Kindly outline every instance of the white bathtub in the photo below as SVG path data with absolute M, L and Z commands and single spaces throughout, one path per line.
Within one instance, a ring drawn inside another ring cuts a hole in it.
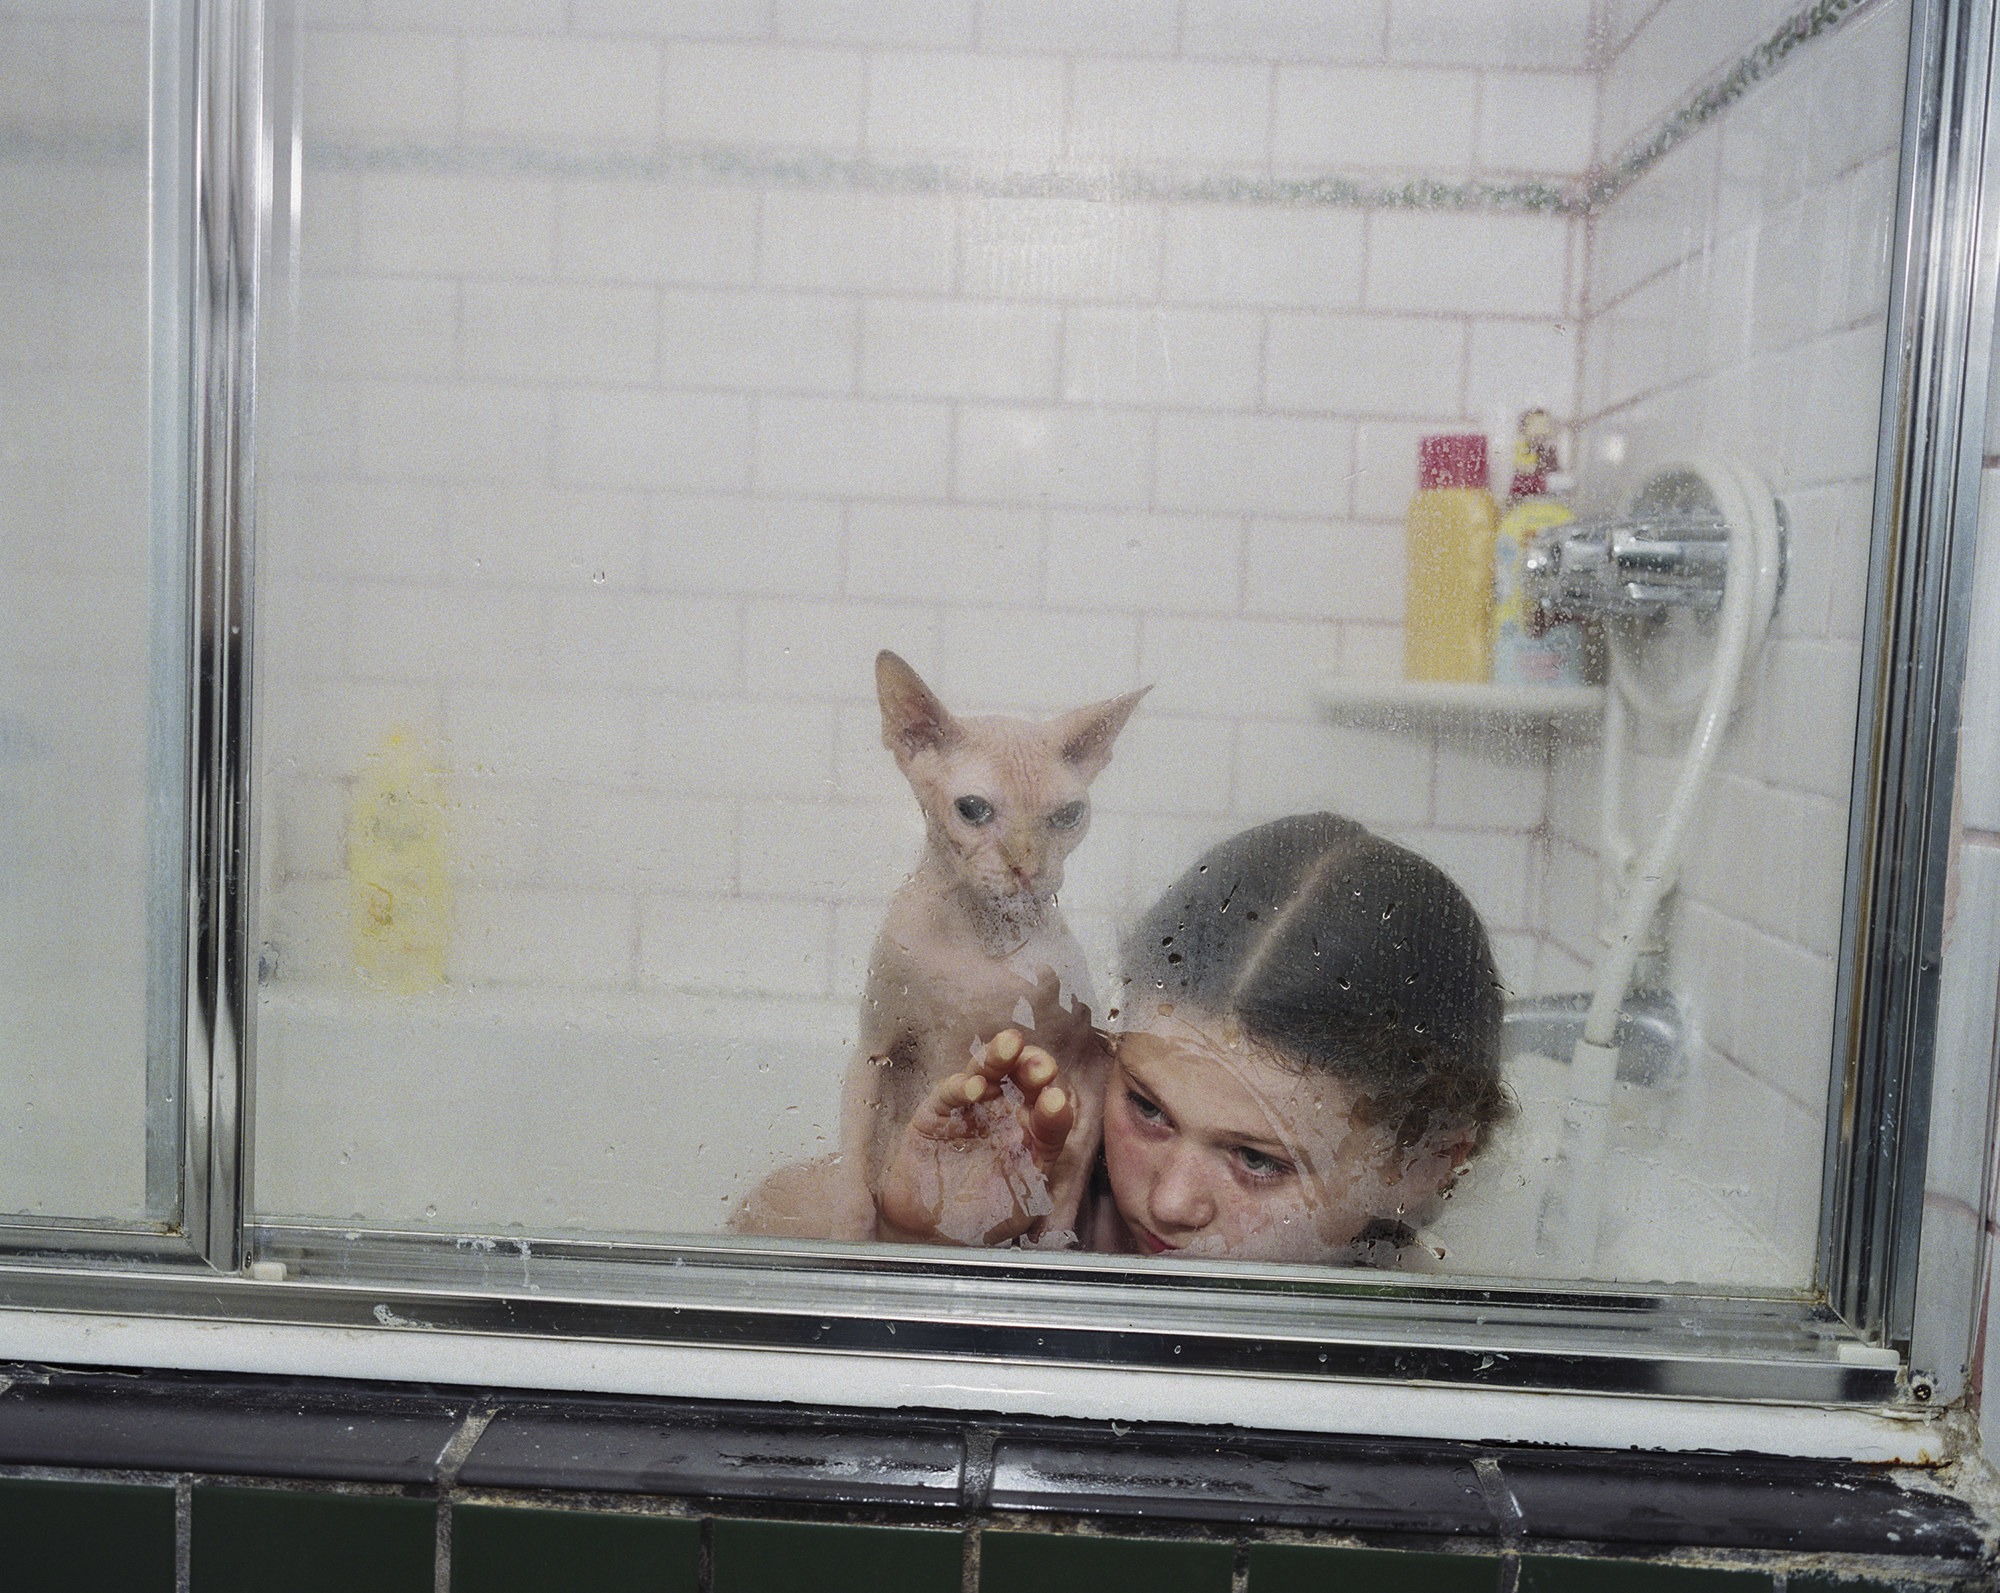
M 734 1201 L 774 1166 L 835 1148 L 839 1082 L 856 1034 L 851 1005 L 755 998 L 603 998 L 555 1002 L 524 993 L 382 997 L 267 988 L 259 1009 L 252 1205 L 265 1217 L 447 1229 L 713 1234 Z
M 840 1080 L 855 1038 L 854 1012 L 847 1004 L 762 998 L 602 997 L 587 1006 L 514 992 L 401 998 L 266 991 L 259 1013 L 253 1208 L 271 1218 L 446 1230 L 715 1235 L 736 1201 L 773 1167 L 835 1148 Z M 1426 1232 L 1446 1272 L 1771 1286 L 1791 1283 L 1800 1269 L 1689 1167 L 1673 1141 L 1671 1094 L 1627 1091 L 1622 1122 L 1587 1190 L 1563 1190 L 1560 1124 L 1568 1066 L 1526 1053 L 1507 1064 L 1520 1109 Z M 1570 1203 L 1599 1201 L 1596 1244 L 1583 1256 L 1566 1253 L 1547 1216 L 1552 1189 Z

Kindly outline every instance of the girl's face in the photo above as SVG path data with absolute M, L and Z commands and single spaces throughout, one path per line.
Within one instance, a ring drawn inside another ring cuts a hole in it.
M 1102 1141 L 1110 1185 L 1126 1234 L 1136 1252 L 1259 1260 L 1326 1261 L 1345 1249 L 1375 1217 L 1419 1219 L 1471 1147 L 1465 1138 L 1399 1152 L 1388 1127 L 1353 1121 L 1354 1095 L 1345 1083 L 1324 1071 L 1292 1071 L 1228 1021 L 1183 1008 L 1155 1015 L 1120 1039 L 1107 1097 Z

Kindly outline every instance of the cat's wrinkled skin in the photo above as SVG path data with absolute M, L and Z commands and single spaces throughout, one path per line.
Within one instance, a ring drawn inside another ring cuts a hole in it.
M 1086 960 L 1056 904 L 1065 861 L 1089 828 L 1088 786 L 1108 763 L 1115 740 L 1144 693 L 1142 689 L 1038 723 L 1009 717 L 955 717 L 901 658 L 885 650 L 875 661 L 884 741 L 915 793 L 926 822 L 926 844 L 917 868 L 894 897 L 873 952 L 861 1006 L 859 1043 L 843 1094 L 841 1167 L 831 1237 L 869 1238 L 876 1220 L 873 1192 L 897 1139 L 934 1087 L 965 1068 L 983 1042 L 1012 1027 L 1053 1058 L 1076 1083 L 1078 1120 L 1067 1152 L 1049 1171 L 1050 1209 L 1040 1220 L 1059 1227 L 1080 1198 L 1102 1102 L 1094 1075 L 1102 1063 L 1091 1031 Z

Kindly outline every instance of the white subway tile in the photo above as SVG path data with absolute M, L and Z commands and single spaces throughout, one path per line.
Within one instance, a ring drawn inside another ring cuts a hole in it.
M 644 568 L 649 501 L 642 492 L 550 487 L 534 483 L 453 487 L 448 498 L 449 569 L 454 583 L 502 582 L 561 587 L 600 584 L 627 589 L 640 583 Z
M 1549 815 L 1551 771 L 1546 743 L 1523 737 L 1517 742 L 1495 741 L 1472 744 L 1446 733 L 1439 740 L 1435 800 L 1436 821 L 1443 827 L 1492 828 L 1525 831 L 1540 829 Z
M 668 590 L 726 592 L 753 595 L 819 595 L 835 589 L 841 577 L 841 510 L 832 502 L 697 495 L 664 495 L 653 501 L 648 522 L 648 578 L 653 585 Z M 756 548 L 758 557 L 746 561 L 744 549 Z
M 859 311 L 853 300 L 826 295 L 738 291 L 670 290 L 664 295 L 661 370 L 666 381 L 678 386 L 831 393 L 850 393 L 854 387 Z
M 459 331 L 459 289 L 452 282 L 422 278 L 311 275 L 300 287 L 298 318 L 305 368 L 325 375 L 447 377 L 457 371 Z
M 497 690 L 453 686 L 445 695 L 452 759 L 458 769 L 506 780 L 572 781 L 583 775 L 604 782 L 630 781 L 636 772 L 640 699 L 612 691 Z
M 1281 61 L 1375 61 L 1381 59 L 1386 34 L 1389 8 L 1387 0 L 1324 0 L 1320 3 L 1303 3 L 1299 0 L 1187 0 L 1184 11 L 1182 50 L 1190 56 L 1214 56 Z
M 751 283 L 756 275 L 759 198 L 754 191 L 645 182 L 575 180 L 560 185 L 556 215 L 556 268 L 566 277 L 725 286 Z
M 1746 998 L 1738 1058 L 1741 1063 L 1805 1109 L 1822 1108 L 1827 1098 L 1834 1016 L 1835 974 L 1832 959 L 1805 951 L 1755 931 L 1747 937 L 1743 975 Z
M 315 273 L 353 272 L 360 269 L 358 222 L 361 182 L 359 172 L 312 169 L 300 173 L 298 214 L 294 234 L 300 262 Z
M 1427 415 L 1458 412 L 1463 405 L 1467 339 L 1467 323 L 1456 319 L 1275 313 L 1271 316 L 1266 365 L 1266 403 L 1277 409 L 1325 411 L 1353 415 Z
M 1347 512 L 1354 429 L 1350 422 L 1312 417 L 1242 414 L 1195 415 L 1170 413 L 1160 416 L 1157 501 L 1165 508 L 1208 512 L 1324 516 L 1341 516 Z
M 561 784 L 550 794 L 546 853 L 550 876 L 573 888 L 624 893 L 651 891 L 730 893 L 736 886 L 736 815 L 734 802 L 595 784 L 585 779 Z
M 876 703 L 874 660 L 879 649 L 892 648 L 929 680 L 934 666 L 938 625 L 934 610 L 914 604 L 871 604 L 858 602 L 770 600 L 746 603 L 744 655 L 747 689 L 754 696 L 857 702 Z
M 1849 788 L 1859 673 L 1858 651 L 1846 642 L 1817 643 L 1774 639 L 1766 643 L 1772 660 L 1760 693 L 1760 718 L 1766 732 L 1760 752 L 1766 777 L 1775 784 L 1845 802 Z
M 1264 162 L 1270 155 L 1271 73 L 1266 66 L 1203 60 L 1148 60 L 1122 56 L 1079 59 L 1074 66 L 1069 118 L 1069 155 L 1074 159 L 1115 167 L 1155 161 L 1195 163 L 1203 170 Z
M 365 269 L 387 272 L 499 276 L 548 273 L 554 254 L 555 186 L 543 179 L 393 172 L 364 172 L 360 179 L 356 217 L 359 257 Z
M 1095 784 L 1092 797 L 1098 809 L 1143 814 L 1207 815 L 1229 811 L 1232 792 L 1235 728 L 1231 720 L 1156 711 L 1155 692 L 1145 700 L 1121 733 L 1110 764 Z M 1105 840 L 1101 827 L 1092 841 Z
M 661 695 L 646 700 L 642 730 L 640 776 L 642 783 L 672 794 L 824 800 L 833 796 L 835 709 L 829 704 L 744 699 L 736 696 L 705 698 Z
M 435 579 L 444 572 L 445 527 L 444 488 L 430 483 L 370 482 L 347 477 L 315 482 L 296 496 L 292 536 L 305 567 L 318 571 L 409 580 Z
M 1151 488 L 1152 417 L 1144 412 L 1066 408 L 1006 407 L 968 404 L 961 408 L 957 436 L 957 495 L 967 500 L 1083 507 L 1141 507 L 1147 502 Z
M 1597 113 L 1597 77 L 1588 73 L 1489 71 L 1482 75 L 1476 151 L 1481 168 L 1576 177 L 1591 168 Z
M 263 694 L 261 727 L 272 758 L 295 759 L 302 773 L 352 777 L 368 759 L 379 755 L 389 736 L 398 732 L 420 743 L 443 738 L 442 696 L 436 687 L 387 682 L 294 679 L 271 685 Z M 447 745 L 444 754 L 454 766 L 464 768 L 469 760 Z
M 1428 821 L 1432 754 L 1430 741 L 1389 732 L 1247 717 L 1240 723 L 1236 786 L 1236 811 L 1246 816 L 1325 810 L 1350 816 L 1372 827 L 1407 827 Z M 1247 694 L 1238 711 L 1251 707 Z M 1310 658 L 1298 661 L 1309 669 Z
M 1400 620 L 1394 624 L 1348 620 L 1342 623 L 1339 653 L 1339 673 L 1345 677 L 1377 680 L 1402 678 L 1404 666 L 1403 629 Z
M 741 687 L 739 606 L 731 599 L 603 589 L 557 591 L 551 604 L 549 681 L 579 688 L 690 693 L 729 691 Z
M 1171 55 L 1176 49 L 1177 20 L 1172 13 L 1152 0 L 982 0 L 977 17 L 979 47 L 985 50 L 1027 52 L 1045 51 L 1081 55 Z
M 548 660 L 548 602 L 542 593 L 525 589 L 487 588 L 468 593 L 439 585 L 416 586 L 359 581 L 352 588 L 344 652 L 350 671 L 357 677 L 377 676 L 414 681 L 431 679 L 478 684 L 539 684 Z
M 728 39 L 751 40 L 768 38 L 772 29 L 770 0 L 677 0 L 666 17 L 656 0 L 567 0 L 571 24 L 578 33 L 625 34 L 674 39 Z
M 341 876 L 346 866 L 351 790 L 346 781 L 274 771 L 270 779 L 272 790 L 268 818 L 272 847 L 268 865 L 275 878 L 286 879 L 302 876 L 329 878 Z
M 2000 968 L 2000 848 L 1984 840 L 1961 843 L 1957 858 L 1957 896 L 1946 928 L 1938 1001 L 1936 1067 L 1925 1175 L 1925 1188 L 1950 1195 L 1976 1209 L 1990 1199 L 1984 1182 L 1992 1155 L 1992 1070 L 1996 1055 L 1996 968 Z
M 702 897 L 649 897 L 640 908 L 640 989 L 651 991 L 739 991 L 761 995 L 827 995 L 832 911 L 817 901 L 716 901 Z
M 468 282 L 464 287 L 464 365 L 471 377 L 510 381 L 631 383 L 648 381 L 655 373 L 660 323 L 659 303 L 654 289 L 609 284 Z
M 1498 62 L 1514 68 L 1553 67 L 1580 70 L 1594 65 L 1593 0 L 1536 0 L 1532 5 L 1513 0 L 1497 4 L 1466 5 L 1462 0 L 1391 0 L 1387 53 L 1395 61 L 1452 62 L 1478 66 Z
M 865 147 L 872 153 L 922 156 L 926 158 L 987 157 L 1029 170 L 1045 170 L 1061 155 L 1064 109 L 1063 63 L 1053 58 L 891 51 L 875 54 L 869 66 Z
M 459 38 L 452 33 L 382 32 L 319 27 L 302 30 L 300 37 L 304 116 L 320 137 L 341 134 L 444 136 L 455 134 L 459 124 Z
M 384 477 L 513 480 L 536 477 L 548 468 L 552 431 L 549 396 L 545 390 L 496 384 L 464 385 L 444 383 L 383 382 L 360 384 L 356 390 L 357 453 L 363 472 Z
M 947 494 L 950 472 L 951 416 L 947 405 L 906 401 L 843 398 L 769 397 L 759 404 L 753 479 L 760 492 L 940 499 Z
M 964 291 L 1013 298 L 1096 301 L 1151 298 L 1159 279 L 1161 213 L 1158 206 L 1049 198 L 975 198 L 963 202 Z
M 1157 405 L 1162 407 L 1249 408 L 1257 404 L 1262 338 L 1261 318 L 1253 312 L 1139 308 L 1082 308 L 1068 312 L 1063 349 L 1063 398 L 1068 403 Z
M 1578 415 L 1578 329 L 1575 322 L 1477 318 L 1471 321 L 1467 385 L 1463 414 L 1484 417 L 1502 415 L 1515 418 L 1530 408 L 1543 408 L 1563 422 Z M 1565 457 L 1561 462 L 1565 469 L 1575 469 L 1576 460 Z
M 855 50 L 801 48 L 790 45 L 678 43 L 667 46 L 665 131 L 669 139 L 716 143 L 799 146 L 845 154 L 859 152 L 866 58 Z
M 368 20 L 379 27 L 416 27 L 441 30 L 462 29 L 481 32 L 560 33 L 566 28 L 567 0 L 336 0 L 348 8 L 363 2 Z
M 1151 698 L 1155 711 L 1235 717 L 1256 715 L 1265 720 L 1309 720 L 1315 713 L 1311 700 L 1312 682 L 1331 671 L 1337 659 L 1338 631 L 1332 624 L 1277 620 L 1169 616 L 1145 621 L 1138 676 L 1155 687 Z M 1294 722 L 1292 730 L 1304 737 L 1304 726 Z
M 447 947 L 446 972 L 451 984 L 533 984 L 559 987 L 616 988 L 631 984 L 637 935 L 635 903 L 630 895 L 605 891 L 474 887 L 457 892 L 453 938 Z
M 1277 69 L 1271 154 L 1277 167 L 1372 167 L 1447 177 L 1467 171 L 1474 157 L 1479 75 L 1469 71 L 1378 66 L 1360 67 L 1283 66 Z
M 1530 852 L 1535 839 L 1529 834 L 1499 830 L 1459 830 L 1433 826 L 1404 838 L 1404 843 L 1438 865 L 1468 895 L 1488 931 L 1527 931 L 1531 926 L 1528 889 L 1531 873 Z
M 696 896 L 647 897 L 641 904 L 639 943 L 639 981 L 641 989 L 821 996 L 827 994 L 830 910 L 823 902 L 804 901 L 718 899 Z
M 555 393 L 555 469 L 558 482 L 607 487 L 672 487 L 713 490 L 744 486 L 749 474 L 752 433 L 751 401 L 741 395 L 658 391 L 641 388 L 565 388 Z
M 661 131 L 662 69 L 660 45 L 651 41 L 473 34 L 464 41 L 464 124 L 471 135 L 599 144 L 656 141 Z
M 958 228 L 956 198 L 940 194 L 885 194 L 773 190 L 765 194 L 759 279 L 768 286 L 898 293 L 943 293 L 951 291 L 955 274 Z
M 861 390 L 876 396 L 1047 400 L 1055 394 L 1062 339 L 1061 313 L 1056 308 L 961 300 L 871 299 L 865 306 L 862 331 Z
M 946 49 L 968 49 L 974 42 L 976 8 L 972 0 L 772 0 L 776 36 L 787 40 Z
M 974 602 L 940 615 L 935 663 L 922 673 L 953 709 L 1005 712 L 1043 718 L 1131 690 L 1144 683 L 1137 673 L 1139 619 L 1087 610 L 1026 607 L 1007 612 Z M 1023 646 L 1023 637 L 1034 637 L 1033 646 Z
M 480 885 L 531 885 L 545 882 L 548 794 L 544 783 L 518 783 L 470 775 L 453 775 L 446 784 L 445 841 L 450 866 L 457 878 Z
M 1511 314 L 1560 318 L 1573 314 L 1569 269 L 1572 223 L 1562 218 L 1487 213 L 1451 214 L 1376 212 L 1369 219 L 1367 301 L 1372 309 L 1487 314 L 1503 309 Z
M 909 862 L 906 834 L 893 816 L 874 806 L 827 801 L 750 800 L 742 804 L 742 889 L 746 895 L 775 895 L 820 901 L 875 901 L 902 879 Z
M 1404 608 L 1404 565 L 1402 537 L 1386 527 L 1314 520 L 1251 520 L 1245 553 L 1244 609 L 1257 616 L 1377 621 L 1401 625 Z
M 1165 220 L 1163 295 L 1169 302 L 1285 306 L 1321 309 L 1359 306 L 1362 291 L 1364 222 L 1359 213 L 1329 209 L 1289 209 L 1190 203 L 1169 207 Z
M 1243 532 L 1235 517 L 1126 512 L 1057 511 L 1051 518 L 1045 597 L 1052 604 L 1167 614 L 1178 612 L 1234 612 L 1238 604 L 1237 571 L 1242 561 Z
M 1961 823 L 1967 828 L 2000 834 L 2000 471 L 1988 469 L 1982 473 L 1978 531 L 1971 594 L 1971 623 L 1962 696 L 1958 799 Z
M 1464 422 L 1444 421 L 1423 425 L 1387 422 L 1366 422 L 1355 428 L 1355 459 L 1353 481 L 1353 515 L 1359 519 L 1402 524 L 1418 485 L 1418 460 L 1420 440 L 1427 435 L 1479 431 L 1481 427 Z
M 1040 591 L 1044 541 L 1042 516 L 1035 511 L 936 505 L 861 503 L 849 510 L 847 592 L 859 598 L 950 601 L 976 592 L 1002 608 L 1034 602 Z

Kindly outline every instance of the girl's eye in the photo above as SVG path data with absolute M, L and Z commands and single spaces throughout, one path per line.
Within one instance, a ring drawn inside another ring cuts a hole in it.
M 1135 1113 L 1141 1120 L 1150 1123 L 1164 1123 L 1166 1114 L 1161 1108 L 1144 1096 L 1135 1091 L 1127 1090 L 1127 1099 Z
M 1256 1177 L 1267 1178 L 1283 1176 L 1291 1171 L 1290 1166 L 1279 1158 L 1247 1146 L 1239 1146 L 1236 1150 L 1236 1156 L 1245 1171 Z
M 995 811 L 991 803 L 984 798 L 976 795 L 966 795 L 957 799 L 954 805 L 959 816 L 967 823 L 976 826 L 984 825 L 992 819 Z
M 1082 821 L 1085 811 L 1084 801 L 1078 800 L 1064 805 L 1050 814 L 1048 823 L 1057 830 L 1070 830 Z

